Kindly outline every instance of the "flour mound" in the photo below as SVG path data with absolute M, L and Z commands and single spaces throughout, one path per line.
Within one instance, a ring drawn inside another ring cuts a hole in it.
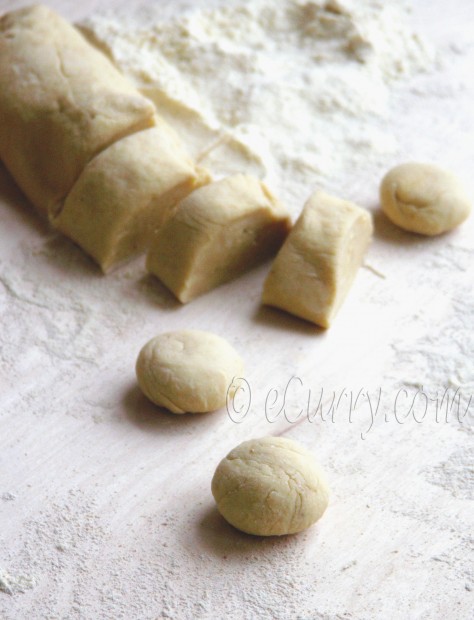
M 239 172 L 255 173 L 270 183 L 294 211 L 300 208 L 312 189 L 320 183 L 329 189 L 332 182 L 339 190 L 342 180 L 356 166 L 382 160 L 397 149 L 396 139 L 387 129 L 391 88 L 395 81 L 431 67 L 432 53 L 408 25 L 408 8 L 402 3 L 391 4 L 377 0 L 331 0 L 327 2 L 294 0 L 255 0 L 250 3 L 239 2 L 221 7 L 205 8 L 198 6 L 166 18 L 160 7 L 142 7 L 125 14 L 107 12 L 95 15 L 82 25 L 85 33 L 105 50 L 122 71 L 146 94 L 154 100 L 159 110 L 177 129 L 188 144 L 190 151 L 219 176 Z

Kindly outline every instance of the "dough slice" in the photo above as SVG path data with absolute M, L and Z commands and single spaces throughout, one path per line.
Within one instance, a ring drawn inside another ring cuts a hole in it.
M 97 155 L 85 168 L 69 194 L 59 215 L 52 218 L 52 224 L 82 247 L 100 266 L 104 272 L 135 254 L 145 251 L 149 247 L 152 237 L 168 216 L 173 206 L 198 186 L 209 181 L 208 172 L 195 166 L 174 131 L 160 118 L 156 126 L 125 137 Z
M 103 54 L 91 46 L 75 28 L 47 7 L 39 5 L 5 14 L 0 20 L 0 157 L 18 184 L 34 205 L 42 212 L 55 212 L 91 157 L 121 137 L 152 125 L 155 111 L 153 104 L 139 93 L 115 68 Z
M 265 283 L 263 293 L 263 303 L 280 308 L 323 327 L 329 327 L 350 288 L 370 241 L 373 229 L 371 216 L 367 211 L 354 204 L 318 191 L 310 197 L 289 236 L 277 256 Z
M 239 174 L 208 185 L 195 191 L 179 204 L 175 213 L 160 230 L 147 257 L 147 270 L 155 275 L 184 303 L 240 274 L 252 266 L 275 253 L 284 241 L 291 225 L 288 213 L 259 180 L 247 175 Z

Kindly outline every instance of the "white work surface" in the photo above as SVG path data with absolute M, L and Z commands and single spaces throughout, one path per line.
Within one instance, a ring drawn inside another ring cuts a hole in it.
M 258 304 L 267 265 L 182 307 L 158 282 L 145 275 L 142 258 L 105 278 L 79 248 L 50 229 L 31 208 L 2 167 L 0 171 L 0 580 L 0 620 L 73 619 L 89 620 L 222 619 L 328 620 L 407 619 L 467 619 L 473 617 L 474 591 L 472 541 L 474 495 L 472 429 L 474 401 L 465 414 L 474 386 L 474 216 L 457 231 L 436 239 L 426 239 L 397 230 L 377 210 L 378 179 L 364 172 L 364 161 L 343 182 L 347 195 L 375 212 L 375 237 L 366 261 L 380 273 L 363 268 L 333 327 L 327 332 Z M 406 159 L 434 160 L 457 172 L 473 195 L 474 7 L 472 0 L 418 1 L 413 14 L 417 29 L 439 49 L 450 50 L 449 61 L 430 74 L 401 85 L 394 94 L 392 122 Z M 249 536 L 232 529 L 217 513 L 209 487 L 217 462 L 242 440 L 269 434 L 290 436 L 312 449 L 328 474 L 332 489 L 330 506 L 318 525 L 297 536 L 267 539 Z M 133 367 L 140 347 L 156 333 L 185 327 L 211 330 L 227 338 L 244 357 L 251 400 L 249 412 L 239 424 L 224 410 L 207 415 L 174 416 L 151 405 L 138 390 Z M 277 388 L 280 401 L 268 414 L 275 414 L 291 377 L 287 397 L 287 417 L 306 409 L 309 393 L 313 414 L 322 390 L 325 413 L 336 391 L 335 416 L 308 418 L 304 410 L 293 424 L 280 415 L 271 424 L 265 417 L 265 398 Z M 48 3 L 73 20 L 112 2 L 55 0 Z M 460 387 L 458 404 L 446 414 L 440 398 L 448 387 L 450 399 Z M 367 389 L 374 409 L 381 393 L 378 415 L 371 420 Z M 24 3 L 0 0 L 1 12 Z M 349 401 L 360 398 L 349 419 Z M 422 388 L 433 400 L 425 403 Z

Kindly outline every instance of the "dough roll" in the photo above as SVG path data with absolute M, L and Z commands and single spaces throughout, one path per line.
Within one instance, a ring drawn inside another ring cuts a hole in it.
M 123 137 L 154 124 L 154 106 L 129 83 L 103 54 L 91 46 L 75 28 L 47 7 L 39 5 L 5 14 L 0 20 L 0 157 L 22 190 L 36 207 L 42 212 L 54 214 L 90 159 L 109 145 Z

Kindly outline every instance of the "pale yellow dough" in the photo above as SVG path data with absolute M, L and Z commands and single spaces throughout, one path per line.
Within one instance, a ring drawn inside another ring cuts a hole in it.
M 277 307 L 325 328 L 329 327 L 348 292 L 370 242 L 373 228 L 370 213 L 352 203 L 318 191 L 311 196 L 275 260 L 264 285 L 262 303 Z
M 52 218 L 53 225 L 81 246 L 106 272 L 122 261 L 148 248 L 154 235 L 178 201 L 209 179 L 205 170 L 196 168 L 176 134 L 165 122 L 157 118 L 157 125 L 126 137 L 104 150 L 87 165 L 65 200 L 64 207 L 57 216 Z
M 218 465 L 212 481 L 212 491 L 219 511 L 230 524 L 246 533 L 263 536 L 293 534 L 306 529 L 316 522 L 324 513 L 328 505 L 329 491 L 325 475 L 311 452 L 293 440 L 276 437 L 265 437 L 244 442 L 231 451 Z
M 49 8 L 39 5 L 7 13 L 0 20 L 0 158 L 32 203 L 42 212 L 55 213 L 86 164 L 94 155 L 121 137 L 152 125 L 155 110 L 153 104 L 139 93 L 115 68 L 103 54 L 92 47 L 75 28 Z
M 412 162 L 399 165 L 389 171 L 383 179 L 380 188 L 380 197 L 382 210 L 393 223 L 408 231 L 430 236 L 441 234 L 456 227 L 466 220 L 471 211 L 471 203 L 469 199 L 456 176 L 440 167 L 430 164 Z
M 232 346 L 224 339 L 212 333 L 198 330 L 183 330 L 161 334 L 149 341 L 141 350 L 136 363 L 136 373 L 138 382 L 143 392 L 152 402 L 167 409 L 176 414 L 209 412 L 219 409 L 225 405 L 228 398 L 232 398 L 235 390 L 234 379 L 242 378 L 243 368 L 242 359 Z
M 288 213 L 261 181 L 249 175 L 239 174 L 197 189 L 179 204 L 174 214 L 159 231 L 147 258 L 147 270 L 158 277 L 176 296 L 181 302 L 186 303 L 201 294 L 235 277 L 276 252 L 284 240 L 291 225 Z

